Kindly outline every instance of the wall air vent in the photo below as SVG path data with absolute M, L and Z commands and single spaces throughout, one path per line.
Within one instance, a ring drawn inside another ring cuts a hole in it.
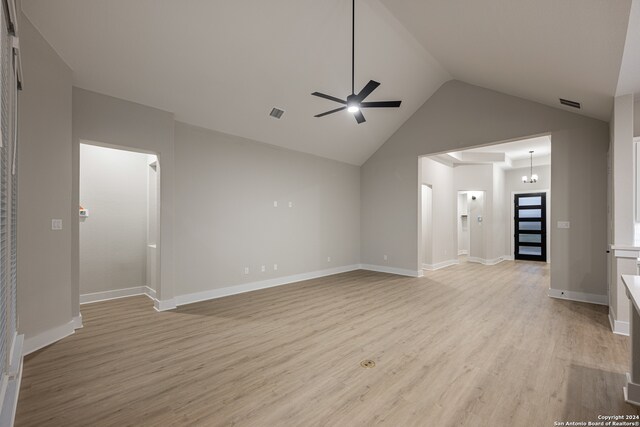
M 279 119 L 283 116 L 284 112 L 285 111 L 275 107 L 271 110 L 270 115 L 270 116 L 274 118 Z
M 559 98 L 560 103 L 563 105 L 568 106 L 574 108 L 581 109 L 581 105 L 579 102 L 568 100 L 567 99 Z

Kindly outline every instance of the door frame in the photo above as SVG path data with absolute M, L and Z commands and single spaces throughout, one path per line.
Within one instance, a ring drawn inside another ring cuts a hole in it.
M 509 203 L 510 207 L 510 230 L 509 241 L 510 255 L 511 259 L 514 259 L 515 251 L 515 203 L 514 205 L 515 195 L 519 194 L 538 193 L 545 193 L 546 205 L 546 219 L 547 217 L 546 226 L 546 262 L 550 264 L 551 254 L 550 250 L 551 230 L 551 208 L 550 189 L 531 189 L 533 190 L 512 191 Z

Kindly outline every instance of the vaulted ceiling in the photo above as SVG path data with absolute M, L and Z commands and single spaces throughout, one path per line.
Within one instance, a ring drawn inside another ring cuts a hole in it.
M 557 107 L 559 96 L 583 102 L 582 114 L 608 120 L 617 83 L 630 9 L 630 0 L 533 0 L 356 0 L 356 92 L 371 78 L 382 83 L 369 100 L 402 99 L 402 106 L 396 110 L 367 110 L 365 123 L 359 126 L 347 111 L 318 119 L 312 115 L 337 107 L 332 102 L 310 96 L 316 90 L 343 98 L 350 93 L 350 2 L 346 0 L 245 0 L 239 1 L 217 0 L 22 0 L 22 10 L 73 71 L 76 86 L 173 112 L 177 120 L 304 152 L 359 165 L 381 146 L 445 81 L 454 78 Z M 272 106 L 286 110 L 281 121 L 268 117 Z
M 560 106 L 558 99 L 565 98 L 583 103 L 581 114 L 609 121 L 622 58 L 631 4 L 631 0 L 491 0 L 485 1 L 463 0 L 381 0 L 385 5 L 454 78 L 470 83 L 560 108 L 572 108 Z

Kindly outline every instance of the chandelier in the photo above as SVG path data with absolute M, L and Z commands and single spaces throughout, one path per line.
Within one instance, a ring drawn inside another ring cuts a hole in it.
M 530 178 L 527 176 L 522 176 L 522 182 L 525 183 L 536 183 L 538 180 L 538 175 L 533 173 L 532 162 L 532 156 L 534 152 L 535 151 L 529 151 L 530 155 Z

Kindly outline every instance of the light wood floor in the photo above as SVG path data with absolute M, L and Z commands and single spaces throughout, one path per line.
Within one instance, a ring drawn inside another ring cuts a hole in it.
M 555 300 L 546 296 L 550 272 L 544 263 L 504 262 L 494 267 L 467 263 L 430 273 L 418 279 L 361 271 L 186 306 L 172 312 L 156 313 L 145 296 L 82 306 L 85 329 L 26 358 L 16 426 L 134 426 L 224 425 L 247 426 L 345 426 L 378 424 L 393 426 L 552 426 L 554 421 L 596 420 L 597 415 L 639 413 L 623 401 L 622 389 L 629 358 L 627 338 L 611 334 L 605 307 Z M 370 369 L 359 366 L 363 359 L 373 359 L 377 365 Z

